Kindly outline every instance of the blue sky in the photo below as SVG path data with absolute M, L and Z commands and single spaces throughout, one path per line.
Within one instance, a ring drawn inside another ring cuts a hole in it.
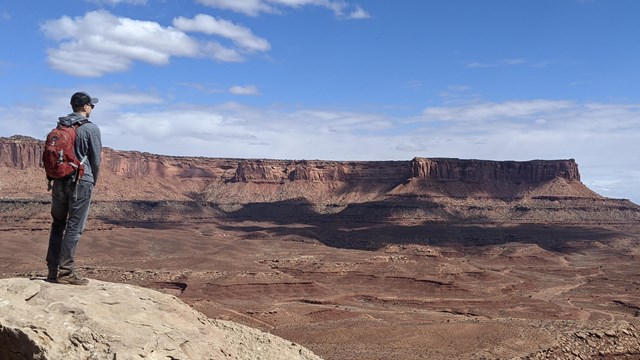
M 247 158 L 350 160 L 408 160 L 416 156 L 496 160 L 577 159 L 584 184 L 602 195 L 640 202 L 640 92 L 639 1 L 633 0 L 88 0 L 31 0 L 0 2 L 0 136 L 19 134 L 43 138 L 59 116 L 69 113 L 68 99 L 75 90 L 84 90 L 101 99 L 91 118 L 102 129 L 104 145 L 119 150 L 137 150 L 160 154 Z

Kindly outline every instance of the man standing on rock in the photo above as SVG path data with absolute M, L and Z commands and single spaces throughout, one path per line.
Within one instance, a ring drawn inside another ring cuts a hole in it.
M 75 268 L 74 259 L 78 242 L 85 227 L 90 207 L 93 189 L 97 181 L 101 162 L 101 135 L 98 126 L 88 121 L 91 113 L 98 99 L 91 97 L 87 92 L 77 92 L 71 96 L 70 102 L 73 113 L 59 118 L 58 124 L 64 126 L 76 126 L 75 155 L 77 159 L 84 159 L 84 175 L 78 179 L 73 175 L 60 179 L 54 179 L 52 187 L 52 203 L 51 207 L 52 223 L 46 260 L 48 267 L 48 273 L 47 280 L 64 284 L 83 285 L 88 284 L 88 280 L 79 276 Z

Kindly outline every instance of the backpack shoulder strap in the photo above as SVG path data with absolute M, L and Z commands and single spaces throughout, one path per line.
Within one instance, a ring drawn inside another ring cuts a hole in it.
M 76 129 L 85 124 L 91 122 L 87 119 L 83 119 L 85 120 L 82 120 L 72 125 L 75 129 Z

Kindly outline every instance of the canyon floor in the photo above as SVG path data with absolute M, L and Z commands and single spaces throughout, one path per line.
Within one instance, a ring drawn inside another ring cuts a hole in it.
M 232 211 L 215 210 L 218 215 L 194 217 L 167 216 L 162 222 L 138 216 L 103 216 L 109 204 L 97 204 L 78 248 L 77 265 L 82 274 L 92 279 L 135 284 L 171 293 L 210 317 L 231 320 L 263 330 L 301 344 L 326 359 L 464 359 L 559 358 L 640 359 L 640 223 L 590 225 L 514 224 L 471 224 L 404 220 L 366 222 L 332 216 L 280 215 L 276 213 Z M 0 277 L 44 277 L 49 221 L 47 202 L 4 203 L 0 216 Z

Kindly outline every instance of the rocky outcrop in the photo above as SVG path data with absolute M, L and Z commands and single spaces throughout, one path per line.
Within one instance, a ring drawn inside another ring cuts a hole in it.
M 520 162 L 514 161 L 500 161 L 470 160 L 439 158 L 414 158 L 411 162 L 411 177 L 421 180 L 473 182 L 502 181 L 536 183 L 561 178 L 572 181 L 580 181 L 578 167 L 574 159 L 564 160 L 536 160 Z
M 180 359 L 184 360 L 227 359 L 295 359 L 306 360 L 321 359 L 307 349 L 273 335 L 232 322 L 210 319 L 189 307 L 174 296 L 141 287 L 90 280 L 89 285 L 76 287 L 23 278 L 0 279 L 0 359 L 6 360 L 41 359 Z
M 116 151 L 109 148 L 103 148 L 103 161 L 102 166 L 104 171 L 117 176 L 127 178 L 153 177 L 163 179 L 171 179 L 175 178 L 184 179 L 210 179 L 210 180 L 230 177 L 230 170 L 235 170 L 239 161 L 231 159 L 212 159 L 193 157 L 185 157 L 163 156 L 133 151 Z
M 554 346 L 516 359 L 548 360 L 563 359 L 635 359 L 640 353 L 640 335 L 634 325 L 625 321 L 609 322 L 602 321 L 591 324 L 587 323 L 579 324 L 580 329 L 564 329 L 563 334 L 557 338 Z M 576 326 L 569 322 L 564 324 L 557 324 L 557 328 Z
M 279 160 L 244 160 L 239 162 L 235 173 L 229 182 L 262 183 L 282 183 L 291 181 L 334 182 L 348 182 L 387 183 L 396 184 L 407 180 L 410 175 L 409 161 L 375 161 L 347 162 L 312 160 L 287 161 Z
M 396 184 L 412 180 L 476 183 L 498 181 L 518 183 L 532 183 L 548 181 L 558 178 L 574 181 L 580 181 L 578 166 L 573 159 L 563 160 L 501 161 L 473 160 L 446 158 L 417 158 L 407 161 L 379 161 L 355 162 L 309 161 L 247 160 L 239 161 L 235 174 L 229 181 L 234 182 L 276 183 L 285 181 L 350 182 L 383 182 Z
M 44 141 L 40 141 L 36 139 L 28 137 L 16 135 L 9 138 L 0 138 L 0 166 L 20 169 L 24 169 L 38 167 L 42 167 L 42 155 L 44 148 Z

